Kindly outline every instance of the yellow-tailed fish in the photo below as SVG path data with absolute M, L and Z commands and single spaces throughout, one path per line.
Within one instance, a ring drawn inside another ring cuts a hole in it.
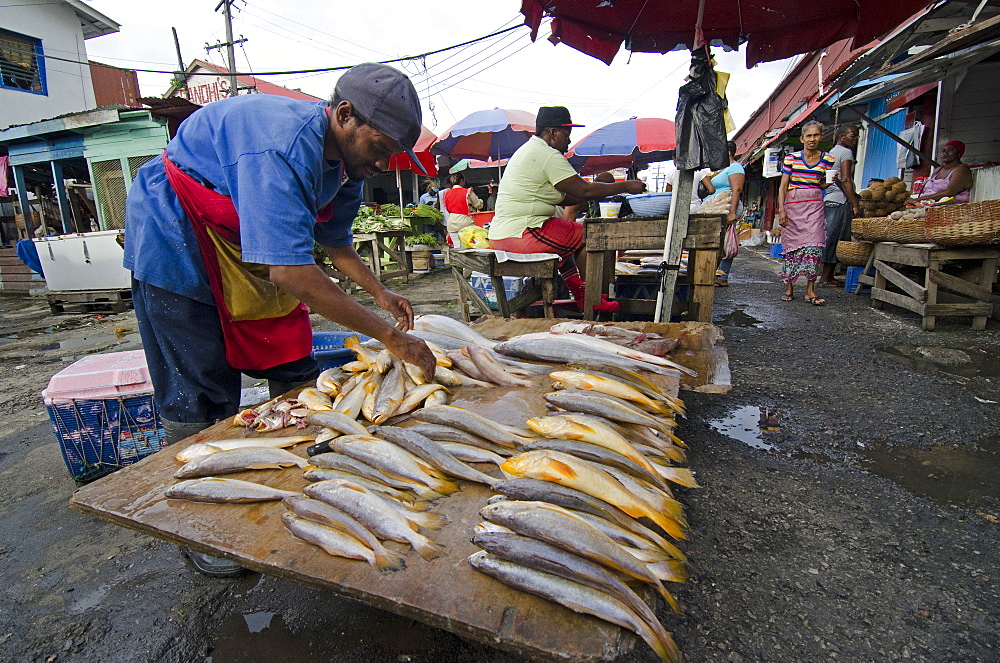
M 259 437 L 228 439 L 224 439 L 189 445 L 175 455 L 175 459 L 185 463 L 197 457 L 207 455 L 221 451 L 229 450 L 246 447 L 262 447 L 285 448 L 293 446 L 303 442 L 314 440 L 316 436 L 309 435 L 301 436 L 279 437 Z
M 620 482 L 598 465 L 563 453 L 552 451 L 531 451 L 507 459 L 500 468 L 509 475 L 550 481 L 571 487 L 615 505 L 633 517 L 647 517 L 676 539 L 686 539 L 683 529 L 676 519 L 654 507 L 640 497 L 628 492 Z
M 318 411 L 333 411 L 333 405 L 329 396 L 325 393 L 315 388 L 307 388 L 300 391 L 296 398 L 302 404 L 306 406 L 309 410 Z
M 374 365 L 378 358 L 378 352 L 365 347 L 360 342 L 358 336 L 352 336 L 345 341 L 344 346 L 355 352 L 357 359 L 370 368 Z
M 595 391 L 637 403 L 655 412 L 662 413 L 668 412 L 669 408 L 664 402 L 652 399 L 633 387 L 622 382 L 577 371 L 555 371 L 549 374 L 556 384 L 583 390 Z
M 526 423 L 531 429 L 545 436 L 573 440 L 580 440 L 601 446 L 614 451 L 630 459 L 657 478 L 657 471 L 651 462 L 634 447 L 632 443 L 603 421 L 593 416 L 575 413 L 560 413 L 553 416 L 528 419 Z

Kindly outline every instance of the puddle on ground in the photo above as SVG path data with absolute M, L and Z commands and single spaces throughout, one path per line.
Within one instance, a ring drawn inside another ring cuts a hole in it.
M 715 323 L 719 326 L 746 327 L 757 327 L 762 321 L 748 314 L 741 310 L 737 309 L 728 315 L 722 318 Z
M 863 457 L 867 470 L 891 480 L 912 494 L 925 497 L 943 506 L 955 505 L 974 508 L 997 508 L 1000 504 L 1000 482 L 996 481 L 1000 473 L 1000 437 L 978 442 L 981 450 L 956 449 L 943 446 L 927 450 L 895 447 L 858 449 L 858 453 Z
M 286 625 L 281 615 L 269 612 L 234 614 L 224 620 L 205 663 L 270 663 L 274 661 L 295 661 L 299 663 L 325 663 L 330 660 L 330 655 L 347 654 L 363 646 L 369 654 L 373 648 L 381 655 L 372 660 L 403 660 L 410 654 L 429 650 L 433 646 L 435 630 L 430 627 L 390 613 L 378 613 L 378 628 L 372 628 L 372 614 L 364 614 L 346 618 L 344 623 L 334 622 L 324 638 L 329 647 L 320 652 L 310 638 L 293 633 Z
M 965 378 L 987 378 L 1000 377 L 1000 357 L 997 353 L 975 349 L 966 350 L 939 346 L 916 346 L 904 343 L 891 346 L 883 346 L 874 348 L 878 353 L 921 372 L 931 372 L 938 371 Z
M 718 432 L 755 448 L 765 450 L 771 450 L 775 447 L 765 440 L 767 434 L 780 431 L 780 422 L 778 409 L 773 408 L 750 406 L 743 406 L 732 411 L 723 419 L 710 421 L 709 425 Z

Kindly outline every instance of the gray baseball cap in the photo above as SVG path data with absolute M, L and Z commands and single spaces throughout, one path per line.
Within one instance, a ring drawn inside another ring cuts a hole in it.
M 421 174 L 427 174 L 413 150 L 421 132 L 422 112 L 418 94 L 409 78 L 401 72 L 391 67 L 375 63 L 364 63 L 352 67 L 341 76 L 336 85 L 336 91 L 340 98 L 351 102 L 359 114 L 376 129 L 399 142 Z

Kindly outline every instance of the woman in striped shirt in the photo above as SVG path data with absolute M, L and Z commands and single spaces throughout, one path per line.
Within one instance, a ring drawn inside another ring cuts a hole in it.
M 827 302 L 815 292 L 815 283 L 819 275 L 820 263 L 826 238 L 823 190 L 829 186 L 826 180 L 826 171 L 834 169 L 834 157 L 818 147 L 822 138 L 823 124 L 812 121 L 804 125 L 802 131 L 803 150 L 786 156 L 784 160 L 778 195 L 778 213 L 780 222 L 784 262 L 780 276 L 785 285 L 785 292 L 781 301 L 793 301 L 794 284 L 800 276 L 805 276 L 807 284 L 804 300 L 819 307 Z

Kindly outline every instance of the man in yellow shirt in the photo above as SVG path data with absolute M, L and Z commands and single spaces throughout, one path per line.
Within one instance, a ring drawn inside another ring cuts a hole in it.
M 646 184 L 638 180 L 610 183 L 588 182 L 579 176 L 563 155 L 569 149 L 571 129 L 582 125 L 572 123 L 569 111 L 564 106 L 540 107 L 536 121 L 536 133 L 512 155 L 502 177 L 497 198 L 496 214 L 490 226 L 488 237 L 492 248 L 518 253 L 556 252 L 560 257 L 559 271 L 578 305 L 582 309 L 585 287 L 579 271 L 582 267 L 584 237 L 582 224 L 560 218 L 556 206 L 576 205 L 586 201 L 624 193 L 643 193 Z

